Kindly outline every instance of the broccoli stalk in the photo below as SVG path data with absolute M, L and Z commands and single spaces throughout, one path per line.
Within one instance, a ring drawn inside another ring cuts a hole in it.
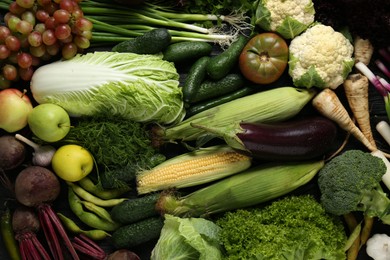
M 376 157 L 369 153 L 358 150 L 349 150 L 334 158 L 326 164 L 318 173 L 318 183 L 321 194 L 321 202 L 327 212 L 340 216 L 351 212 L 358 211 L 363 212 L 364 215 L 371 217 L 377 217 L 385 224 L 390 224 L 390 200 L 387 195 L 383 190 L 381 186 L 382 177 L 386 172 L 386 166 L 381 158 Z

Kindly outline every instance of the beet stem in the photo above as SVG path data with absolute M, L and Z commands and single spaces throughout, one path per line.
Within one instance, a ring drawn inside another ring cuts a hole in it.
M 38 207 L 39 213 L 39 218 L 46 238 L 51 252 L 54 258 L 55 259 L 59 259 L 61 260 L 65 259 L 63 257 L 61 248 L 59 242 L 52 224 L 47 214 L 45 208 L 49 206 L 45 204 L 42 205 Z
M 36 249 L 40 254 L 43 258 L 45 260 L 50 260 L 50 257 L 46 250 L 41 243 L 37 238 L 35 235 L 31 238 L 31 239 Z
M 90 247 L 88 246 L 86 247 L 84 243 L 84 242 L 79 243 L 81 244 L 73 243 L 74 248 L 80 252 L 86 255 L 95 259 L 101 260 L 106 259 L 106 254 L 104 253 L 99 252 L 94 250 Z
M 103 249 L 96 244 L 93 240 L 89 238 L 85 235 L 84 234 L 80 234 L 79 237 L 84 241 L 101 253 L 105 253 Z
M 62 238 L 64 240 L 65 244 L 73 258 L 76 260 L 80 259 L 72 244 L 62 224 L 56 213 L 53 211 L 51 207 L 47 205 L 47 207 L 45 207 L 45 211 L 48 215 L 48 216 L 51 220 L 56 228 L 59 234 Z

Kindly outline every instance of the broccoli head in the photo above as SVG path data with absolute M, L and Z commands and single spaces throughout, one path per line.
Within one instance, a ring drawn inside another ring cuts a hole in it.
M 226 259 L 290 259 L 299 260 L 322 259 L 345 259 L 344 245 L 347 239 L 344 227 L 340 219 L 336 216 L 327 213 L 320 203 L 312 196 L 312 195 L 307 194 L 296 196 L 287 196 L 273 202 L 263 207 L 242 209 L 225 213 L 223 216 L 215 221 L 221 228 L 219 236 L 226 255 Z
M 383 222 L 390 222 L 390 215 L 386 212 L 390 204 L 387 194 L 382 191 L 381 184 L 382 177 L 386 172 L 386 166 L 381 158 L 376 157 L 367 152 L 356 150 L 348 150 L 329 161 L 318 173 L 318 183 L 321 194 L 321 202 L 327 212 L 337 215 L 343 215 L 355 211 L 361 211 L 366 215 L 372 217 L 380 217 Z

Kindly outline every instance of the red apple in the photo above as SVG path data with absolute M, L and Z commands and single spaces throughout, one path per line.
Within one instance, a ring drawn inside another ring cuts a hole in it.
M 14 88 L 9 88 L 0 91 L 0 128 L 10 133 L 12 133 L 20 130 L 27 126 L 27 118 L 33 109 L 33 107 L 29 97 L 23 92 L 18 89 Z

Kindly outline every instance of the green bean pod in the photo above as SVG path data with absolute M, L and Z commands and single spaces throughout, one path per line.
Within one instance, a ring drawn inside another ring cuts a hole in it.
M 98 229 L 88 230 L 84 230 L 79 227 L 73 220 L 60 213 L 57 213 L 58 216 L 66 229 L 70 232 L 74 234 L 83 234 L 90 238 L 91 239 L 96 241 L 105 239 L 112 236 L 109 233 L 103 230 Z
M 126 200 L 127 200 L 127 198 L 107 199 L 109 200 L 100 199 L 99 197 L 95 196 L 84 189 L 82 187 L 71 182 L 67 182 L 68 184 L 77 195 L 78 196 L 84 200 L 94 203 L 96 205 L 103 207 L 112 207 Z
M 85 177 L 79 181 L 78 182 L 78 183 L 82 188 L 88 192 L 93 194 L 99 198 L 108 200 L 109 199 L 113 199 L 117 198 L 127 192 L 131 189 L 127 186 L 115 189 L 105 189 L 99 185 L 94 183 L 90 178 L 86 177 Z
M 81 202 L 86 209 L 94 213 L 101 218 L 109 222 L 114 223 L 116 222 L 111 218 L 111 217 L 110 213 L 104 208 L 97 205 L 91 202 L 87 201 L 81 201 Z
M 20 260 L 21 258 L 19 249 L 18 244 L 15 238 L 14 233 L 12 226 L 12 216 L 11 211 L 8 207 L 4 212 L 1 217 L 0 223 L 1 231 L 2 238 L 6 249 L 8 253 L 10 258 L 14 260 Z
M 90 212 L 84 211 L 83 206 L 80 199 L 76 194 L 70 186 L 68 189 L 68 199 L 70 208 L 75 215 L 83 222 L 87 225 L 91 227 L 96 229 L 100 229 L 106 231 L 113 231 L 117 229 L 120 225 L 118 224 L 109 222 L 101 218 L 94 213 Z

